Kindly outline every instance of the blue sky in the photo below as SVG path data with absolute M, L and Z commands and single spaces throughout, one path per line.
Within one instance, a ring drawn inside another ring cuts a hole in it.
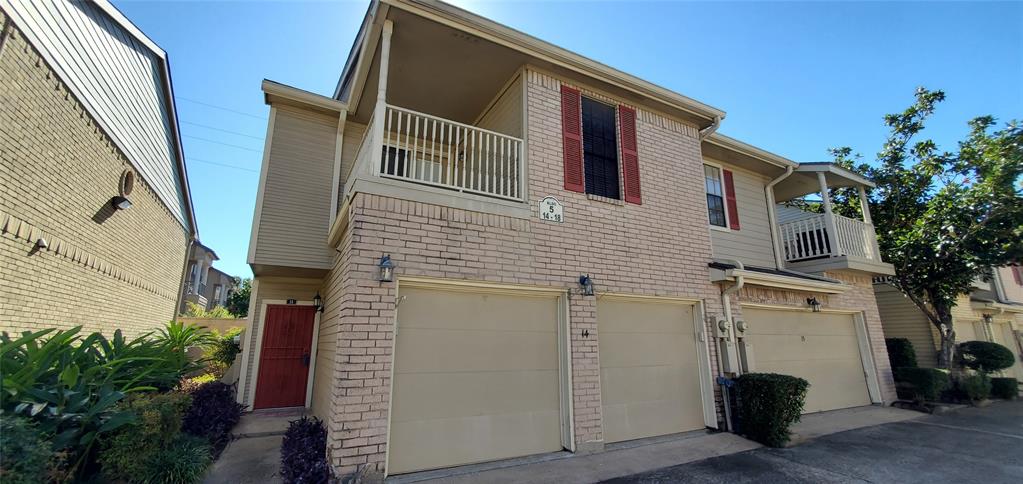
M 907 107 L 917 86 L 946 90 L 947 97 L 924 133 L 949 150 L 966 131 L 966 120 L 989 113 L 1004 121 L 1023 118 L 1023 3 L 882 2 L 788 3 L 758 2 L 457 2 L 466 9 L 727 111 L 721 132 L 798 161 L 824 161 L 827 147 L 850 146 L 869 160 L 879 149 L 886 135 L 881 116 Z M 117 7 L 169 53 L 193 198 L 202 241 L 219 253 L 217 267 L 235 275 L 251 276 L 246 257 L 268 111 L 258 85 L 264 77 L 330 96 L 368 2 L 142 2 L 114 0 Z

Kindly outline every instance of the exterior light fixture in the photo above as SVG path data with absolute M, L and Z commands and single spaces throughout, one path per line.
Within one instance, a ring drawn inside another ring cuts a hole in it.
M 990 314 L 983 314 L 983 316 L 982 317 L 984 322 L 989 324 L 992 323 L 993 319 L 993 316 Z
M 317 312 L 323 312 L 324 309 L 323 304 L 323 300 L 319 293 L 317 292 L 313 299 L 313 305 L 315 308 Z
M 584 296 L 592 296 L 595 294 L 594 289 L 594 285 L 592 280 L 588 274 L 586 275 L 581 275 L 579 278 L 580 293 Z
M 806 299 L 807 304 L 811 307 L 812 311 L 816 313 L 821 311 L 822 304 L 819 302 L 815 296 Z
M 389 282 L 393 281 L 393 274 L 394 264 L 391 260 L 390 255 L 383 255 L 378 263 L 379 273 L 379 278 L 378 278 L 380 282 Z
M 120 195 L 112 197 L 110 202 L 113 207 L 117 210 L 126 210 L 132 207 L 132 202 L 126 197 Z

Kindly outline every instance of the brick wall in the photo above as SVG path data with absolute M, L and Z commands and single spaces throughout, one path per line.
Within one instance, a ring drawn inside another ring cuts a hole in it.
M 328 278 L 326 303 L 325 325 L 338 324 L 334 380 L 329 383 L 334 412 L 330 419 L 331 462 L 341 474 L 383 472 L 393 344 L 394 285 L 376 282 L 376 264 L 381 254 L 389 253 L 398 265 L 398 276 L 424 276 L 563 288 L 574 287 L 580 274 L 591 274 L 599 291 L 704 299 L 708 315 L 720 314 L 719 291 L 709 280 L 710 242 L 705 202 L 691 194 L 703 192 L 701 156 L 696 128 L 640 110 L 637 122 L 643 205 L 596 200 L 563 189 L 559 80 L 539 72 L 527 73 L 528 116 L 529 206 L 535 210 L 538 199 L 552 194 L 564 203 L 566 221 L 562 224 L 543 223 L 536 218 L 517 219 L 358 193 L 352 200 L 347 215 L 349 225 Z M 569 302 L 576 442 L 582 447 L 602 441 L 596 303 L 592 298 L 572 297 Z M 616 102 L 583 86 L 576 86 L 586 95 Z M 582 339 L 582 329 L 589 329 L 590 338 Z
M 108 205 L 111 197 L 118 194 L 118 181 L 123 170 L 130 168 L 129 162 L 13 24 L 8 24 L 0 52 L 0 247 L 0 330 L 15 331 L 83 325 L 85 331 L 102 331 L 108 334 L 119 328 L 132 335 L 160 327 L 173 317 L 185 255 L 187 233 L 138 175 L 130 209 L 116 212 Z M 34 250 L 35 241 L 42 236 L 50 244 L 48 249 Z M 0 23 L 7 19 L 0 11 Z

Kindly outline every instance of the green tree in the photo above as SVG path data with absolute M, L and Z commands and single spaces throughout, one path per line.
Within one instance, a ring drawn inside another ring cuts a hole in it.
M 237 288 L 229 294 L 226 303 L 226 309 L 235 316 L 241 318 L 247 316 L 251 291 L 251 278 L 243 278 Z
M 954 362 L 955 331 L 951 314 L 958 297 L 970 293 L 974 279 L 991 277 L 991 268 L 1023 261 L 1023 130 L 1015 120 L 995 130 L 995 119 L 987 115 L 969 121 L 970 132 L 954 152 L 940 151 L 932 140 L 913 140 L 924 128 L 924 122 L 945 97 L 943 92 L 918 88 L 914 105 L 901 113 L 886 115 L 885 121 L 890 133 L 873 166 L 861 165 L 857 167 L 878 185 L 868 193 L 873 222 L 876 226 L 880 249 L 885 260 L 897 268 L 891 283 L 909 298 L 938 330 L 941 336 L 939 366 L 947 368 Z M 852 150 L 841 149 L 835 152 L 848 157 Z M 855 200 L 843 199 L 837 205 L 855 204 Z

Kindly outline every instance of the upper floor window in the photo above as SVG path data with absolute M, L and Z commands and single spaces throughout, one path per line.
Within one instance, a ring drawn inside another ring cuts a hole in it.
M 585 187 L 586 193 L 614 199 L 620 199 L 618 152 L 615 107 L 584 97 L 582 97 L 582 130 L 584 162 Z
M 725 206 L 722 171 L 719 167 L 708 165 L 704 165 L 705 180 L 707 204 L 709 213 L 709 221 L 711 225 L 722 227 L 728 227 Z

